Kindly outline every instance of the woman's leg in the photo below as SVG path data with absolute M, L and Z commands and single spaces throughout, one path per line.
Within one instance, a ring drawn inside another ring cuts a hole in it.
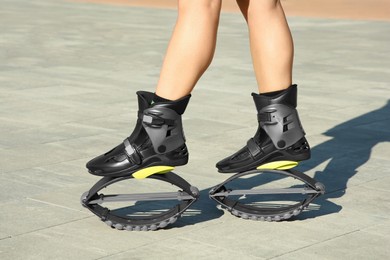
M 247 22 L 249 30 L 251 54 L 259 91 L 261 93 L 271 92 L 286 89 L 292 84 L 293 46 L 293 42 L 290 30 L 284 14 L 283 9 L 279 0 L 236 0 Z
M 162 67 L 159 81 L 156 90 L 156 94 L 161 97 L 171 100 L 175 100 L 187 95 L 191 92 L 196 83 L 211 63 L 215 49 L 217 31 L 222 0 L 178 0 L 178 17 L 167 51 Z
M 181 116 L 185 110 L 190 98 L 190 93 L 198 80 L 210 64 L 215 50 L 217 29 L 222 0 L 178 0 L 179 13 L 176 25 L 164 60 L 158 85 L 155 94 L 143 91 L 137 92 L 138 98 L 138 119 L 134 130 L 131 135 L 120 144 L 106 153 L 96 157 L 87 163 L 87 167 L 91 173 L 95 175 L 116 177 L 128 175 L 146 167 L 166 165 L 171 166 L 178 166 L 186 164 L 188 160 L 188 152 L 183 134 L 182 121 Z
M 297 94 L 297 86 L 292 84 L 293 43 L 291 35 L 280 1 L 276 0 L 236 0 L 248 24 L 252 59 L 260 94 L 252 94 L 258 115 L 258 129 L 253 138 L 248 141 L 247 145 L 232 155 L 220 161 L 216 165 L 220 172 L 240 172 L 254 169 L 259 166 L 269 162 L 302 161 L 310 158 L 310 148 L 305 138 L 305 133 L 302 127 L 296 110 Z

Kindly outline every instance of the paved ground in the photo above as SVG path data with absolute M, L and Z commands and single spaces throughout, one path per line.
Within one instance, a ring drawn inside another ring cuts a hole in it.
M 214 62 L 196 89 L 184 118 L 184 124 L 191 156 L 190 164 L 180 169 L 181 175 L 202 190 L 202 197 L 192 210 L 171 228 L 155 232 L 125 232 L 109 228 L 79 204 L 79 197 L 98 179 L 86 173 L 84 165 L 87 160 L 115 145 L 128 135 L 134 122 L 137 109 L 135 91 L 142 89 L 152 91 L 156 82 L 167 41 L 176 16 L 176 11 L 130 7 L 75 3 L 45 0 L 1 0 L 0 19 L 0 154 L 0 259 L 172 259 L 341 259 L 388 259 L 390 235 L 390 170 L 389 166 L 390 142 L 390 22 L 385 22 L 298 18 L 288 19 L 296 42 L 295 82 L 299 83 L 299 111 L 313 149 L 313 158 L 300 168 L 326 185 L 328 193 L 293 221 L 274 223 L 245 221 L 218 210 L 206 195 L 208 188 L 226 178 L 216 173 L 214 162 L 240 147 L 255 130 L 255 113 L 250 94 L 256 89 L 249 56 L 245 25 L 239 14 L 222 14 L 218 48 Z
M 313 17 L 317 17 L 349 19 L 382 20 L 390 20 L 390 2 L 387 0 L 309 0 L 281 0 L 285 11 L 288 16 Z M 114 5 L 137 6 L 160 8 L 165 8 L 176 9 L 177 5 L 177 1 L 169 0 L 69 0 L 67 1 L 107 4 Z M 236 0 L 222 0 L 222 10 L 228 12 L 239 12 L 239 9 L 236 3 Z

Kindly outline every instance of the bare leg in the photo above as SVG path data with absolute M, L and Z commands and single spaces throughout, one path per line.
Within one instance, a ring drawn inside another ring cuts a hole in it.
M 294 50 L 292 37 L 284 13 L 283 9 L 279 0 L 236 0 L 247 22 L 249 30 L 251 53 L 256 77 L 260 93 L 264 93 L 286 89 L 292 84 L 292 76 L 293 54 Z
M 108 152 L 96 157 L 87 163 L 87 167 L 93 175 L 119 177 L 128 175 L 147 167 L 158 166 L 181 166 L 188 162 L 188 153 L 183 132 L 181 116 L 184 112 L 190 98 L 188 95 L 192 90 L 199 79 L 212 61 L 216 43 L 216 37 L 222 0 L 178 0 L 179 13 L 176 25 L 165 57 L 156 91 L 157 96 L 150 92 L 141 91 L 137 92 L 139 109 L 137 122 L 133 132 L 125 141 Z M 159 98 L 171 100 L 170 102 L 158 102 Z
M 167 51 L 162 67 L 159 81 L 156 90 L 156 94 L 161 97 L 172 100 L 178 99 L 189 94 L 192 90 L 199 79 L 211 63 L 214 54 L 216 42 L 216 37 L 222 0 L 178 0 L 178 17 Z
M 293 45 L 290 31 L 281 5 L 278 0 L 236 0 L 248 24 L 252 59 L 260 94 L 252 94 L 258 114 L 258 129 L 253 138 L 249 139 L 248 144 L 232 155 L 220 161 L 216 165 L 220 172 L 232 173 L 252 170 L 261 165 L 271 162 L 292 161 L 296 162 L 310 159 L 310 150 L 296 110 L 297 94 L 297 86 L 292 84 Z

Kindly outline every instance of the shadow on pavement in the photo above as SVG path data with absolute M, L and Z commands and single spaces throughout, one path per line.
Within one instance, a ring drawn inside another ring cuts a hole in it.
M 324 133 L 324 134 L 333 138 L 312 148 L 312 159 L 300 169 L 304 171 L 307 171 L 322 163 L 329 161 L 323 171 L 316 171 L 314 178 L 325 185 L 327 190 L 326 194 L 317 201 L 321 206 L 320 212 L 307 212 L 301 217 L 313 217 L 338 212 L 340 211 L 342 207 L 329 202 L 327 198 L 340 198 L 346 194 L 348 181 L 358 173 L 358 168 L 367 163 L 370 158 L 373 147 L 379 143 L 390 141 L 390 99 L 386 104 L 380 108 L 357 117 L 338 125 Z
M 291 220 L 302 220 L 339 212 L 343 207 L 328 200 L 341 197 L 346 194 L 348 180 L 358 173 L 358 168 L 368 162 L 373 147 L 379 143 L 390 141 L 390 101 L 390 99 L 386 105 L 376 110 L 367 113 L 338 125 L 323 134 L 333 138 L 312 148 L 312 158 L 308 161 L 299 166 L 299 171 L 306 172 L 323 163 L 328 162 L 323 171 L 316 171 L 313 177 L 318 181 L 324 184 L 326 188 L 326 194 L 315 200 L 308 210 L 303 212 Z M 224 212 L 216 208 L 216 204 L 208 198 L 209 189 L 202 190 L 200 199 L 195 203 L 187 214 L 178 222 L 173 227 L 183 226 L 190 224 L 194 224 L 218 218 L 224 214 Z M 238 186 L 243 186 L 247 183 L 254 182 L 262 184 L 272 181 L 272 178 L 263 178 L 255 176 L 244 180 L 237 180 Z

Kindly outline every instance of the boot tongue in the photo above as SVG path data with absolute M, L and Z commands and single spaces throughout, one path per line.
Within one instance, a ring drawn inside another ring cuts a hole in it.
M 291 107 L 296 108 L 297 104 L 297 85 L 294 84 L 282 92 L 275 95 L 274 96 L 264 95 L 253 93 L 252 94 L 257 110 L 258 111 L 259 111 L 263 108 L 269 105 L 276 104 L 283 104 Z
M 184 112 L 189 102 L 191 95 L 191 94 L 188 95 L 183 97 L 177 100 L 172 101 L 160 102 L 153 103 L 152 107 L 156 106 L 160 106 L 168 108 L 173 110 L 180 115 L 182 115 Z
M 252 93 L 252 95 L 254 102 L 256 106 L 257 111 L 260 112 L 261 109 L 267 106 L 272 104 L 272 98 L 255 93 Z
M 146 109 L 150 107 L 154 96 L 154 93 L 149 92 L 145 91 L 139 91 L 136 93 L 138 96 L 138 102 L 139 112 L 143 112 Z

